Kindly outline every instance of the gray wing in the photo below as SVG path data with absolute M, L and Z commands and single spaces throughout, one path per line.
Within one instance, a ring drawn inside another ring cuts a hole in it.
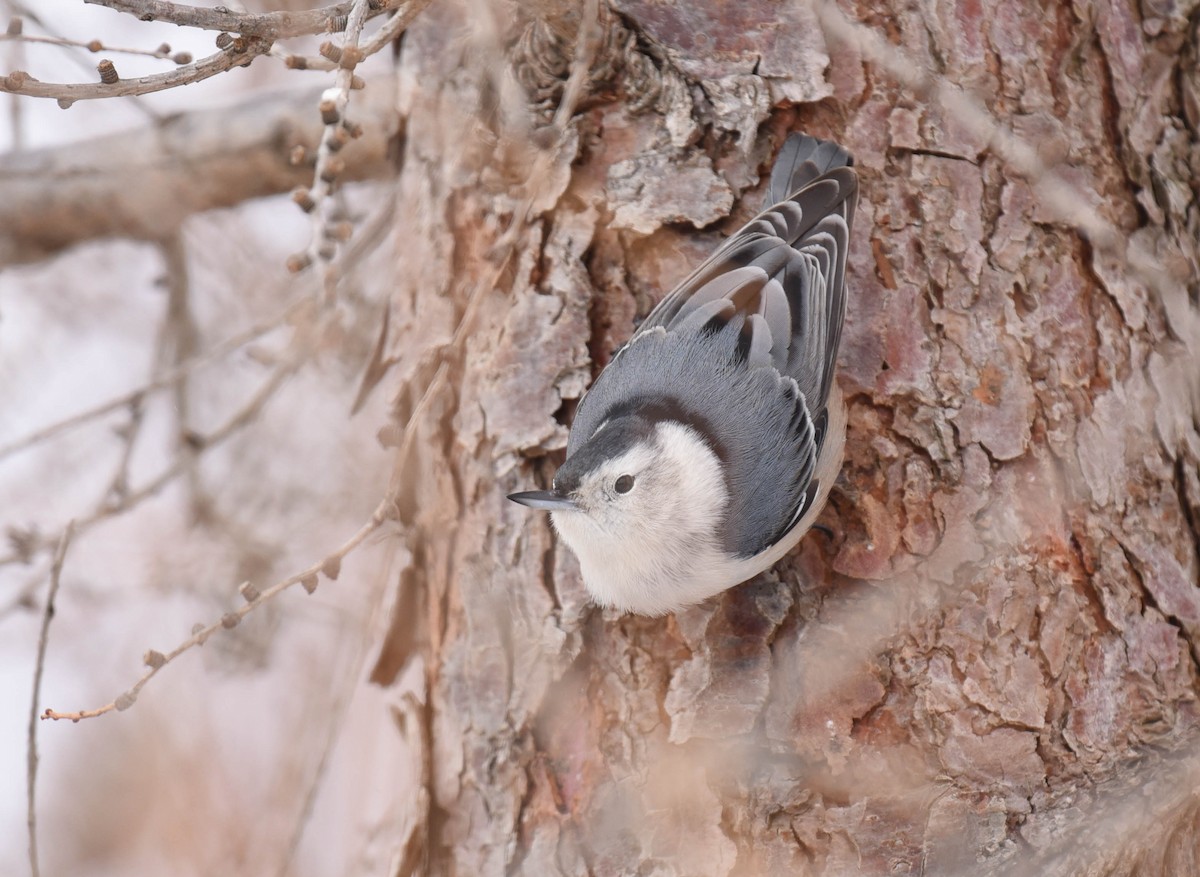
M 726 320 L 742 315 L 753 365 L 771 365 L 782 374 L 793 378 L 817 415 L 822 410 L 831 385 L 845 311 L 845 266 L 857 195 L 857 180 L 849 153 L 837 145 L 795 133 L 788 138 L 773 169 L 768 192 L 769 202 L 779 199 L 725 242 L 709 259 L 658 304 L 631 339 L 659 327 L 672 331 L 696 327 L 714 318 Z
M 785 144 L 772 174 L 769 196 L 788 193 L 734 235 L 656 307 L 610 363 L 580 404 L 571 433 L 569 455 L 611 416 L 644 408 L 697 427 L 725 462 L 731 497 L 727 549 L 747 557 L 770 546 L 792 528 L 817 495 L 812 477 L 821 444 L 845 306 L 845 261 L 858 184 L 845 149 L 810 137 L 794 134 Z
M 738 319 L 694 331 L 650 331 L 634 342 L 601 373 L 578 407 L 568 443 L 568 460 L 594 436 L 605 421 L 635 413 L 654 421 L 675 420 L 697 431 L 723 462 L 730 499 L 723 533 L 725 550 L 742 557 L 754 556 L 779 540 L 795 524 L 817 495 L 812 482 L 821 436 L 795 381 L 779 374 L 774 368 L 749 367 L 749 354 Z

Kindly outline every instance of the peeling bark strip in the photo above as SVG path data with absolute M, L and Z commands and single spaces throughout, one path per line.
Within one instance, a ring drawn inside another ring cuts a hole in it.
M 402 607 L 374 678 L 386 685 L 419 653 L 427 674 L 424 727 L 412 737 L 428 758 L 427 805 L 405 848 L 424 850 L 428 874 L 816 875 L 825 874 L 1183 875 L 1196 873 L 1200 836 L 1196 751 L 1200 602 L 1200 490 L 1198 261 L 1198 5 L 1101 0 L 1042 5 L 865 4 L 840 7 L 916 65 L 974 92 L 1109 222 L 1190 282 L 1191 304 L 1168 325 L 1164 303 L 1056 219 L 1036 181 L 1011 175 L 978 132 L 864 64 L 853 42 L 827 43 L 808 6 L 765 3 L 669 4 L 616 0 L 610 6 L 543 0 L 531 24 L 478 5 L 435 4 L 410 32 L 404 57 L 409 122 L 401 194 L 407 283 L 395 293 L 387 355 L 416 387 L 474 299 L 471 353 L 455 360 L 427 438 L 398 468 L 414 563 L 402 573 Z M 555 470 L 574 401 L 642 314 L 760 202 L 761 172 L 789 129 L 836 138 L 855 153 L 862 178 L 861 232 L 854 242 L 840 380 L 851 404 L 847 467 L 824 518 L 834 537 L 813 536 L 772 572 L 707 604 L 663 620 L 606 617 L 586 608 L 577 568 L 544 522 L 503 501 L 504 493 Z M 595 10 L 591 79 L 566 138 L 531 136 L 554 114 L 588 8 Z M 399 390 L 395 416 L 407 419 L 412 392 Z

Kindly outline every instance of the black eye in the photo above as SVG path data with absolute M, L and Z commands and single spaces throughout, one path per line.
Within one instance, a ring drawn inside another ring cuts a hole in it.
M 617 493 L 624 494 L 629 492 L 634 487 L 634 477 L 631 475 L 622 475 L 615 482 L 614 487 Z

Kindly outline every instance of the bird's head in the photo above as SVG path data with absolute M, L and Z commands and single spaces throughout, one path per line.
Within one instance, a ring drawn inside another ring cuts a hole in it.
M 571 454 L 556 475 L 551 490 L 512 494 L 509 499 L 527 506 L 552 512 L 555 527 L 580 559 L 586 577 L 601 575 L 605 569 L 644 574 L 696 550 L 699 542 L 709 546 L 717 540 L 728 497 L 720 459 L 694 430 L 676 421 L 652 421 L 633 414 L 611 418 Z

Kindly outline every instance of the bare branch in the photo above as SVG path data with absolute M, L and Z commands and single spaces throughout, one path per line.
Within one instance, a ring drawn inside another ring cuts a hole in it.
M 282 325 L 306 303 L 300 302 L 291 305 L 280 314 L 258 323 L 215 345 L 210 349 L 179 363 L 155 379 L 129 392 L 42 428 L 0 447 L 0 459 L 44 441 L 56 435 L 123 408 L 139 405 L 144 398 L 157 390 L 172 387 L 198 369 L 257 339 Z
M 25 19 L 33 22 L 48 36 L 57 41 L 57 45 L 66 50 L 66 56 L 80 69 L 90 75 L 96 69 L 90 58 L 84 56 L 92 54 L 89 48 L 78 45 L 64 35 L 21 0 L 7 0 L 7 3 Z M 160 120 L 163 116 L 138 96 L 134 96 L 130 104 L 152 120 Z M 12 65 L 14 69 L 23 69 L 25 65 L 18 55 L 16 62 Z M 10 98 L 15 105 L 20 105 L 19 96 L 14 94 Z M 21 44 L 17 43 L 16 48 L 20 48 Z M 183 64 L 193 60 L 189 58 Z
M 203 644 L 212 636 L 222 630 L 232 630 L 247 615 L 297 583 L 301 584 L 308 593 L 315 591 L 320 575 L 336 579 L 343 560 L 386 521 L 394 517 L 397 492 L 401 486 L 394 476 L 391 485 L 369 520 L 343 545 L 320 561 L 262 591 L 244 590 L 247 602 L 211 624 L 195 628 L 191 636 L 166 654 L 155 651 L 146 652 L 145 662 L 149 668 L 134 685 L 109 703 L 95 709 L 70 712 L 61 712 L 47 708 L 41 716 L 45 719 L 77 721 L 127 709 L 134 704 L 141 690 L 161 669 L 184 653 Z M 408 458 L 419 425 L 432 401 L 445 385 L 448 368 L 444 361 L 424 389 L 407 422 L 396 458 L 401 463 Z M 209 438 L 211 442 L 225 437 L 220 430 Z M 231 429 L 238 418 L 234 417 L 225 428 Z
M 248 65 L 254 58 L 268 53 L 272 42 L 256 37 L 243 37 L 233 40 L 227 47 L 199 61 L 181 66 L 171 71 L 126 80 L 118 78 L 113 82 L 83 83 L 48 83 L 40 81 L 21 71 L 16 71 L 0 79 L 0 90 L 31 97 L 57 99 L 64 110 L 76 101 L 147 94 L 201 81 L 236 67 Z
M 98 237 L 121 236 L 157 241 L 174 231 L 190 214 L 234 205 L 250 199 L 287 192 L 311 181 L 311 165 L 293 163 L 292 151 L 314 152 L 324 129 L 314 109 L 321 91 L 307 89 L 286 95 L 262 95 L 231 107 L 182 113 L 164 120 L 161 124 L 80 143 L 0 157 L 0 183 L 5 191 L 0 203 L 0 265 L 40 260 L 66 247 Z M 339 152 L 344 163 L 343 181 L 385 177 L 394 170 L 387 150 L 400 122 L 387 83 L 378 82 L 365 89 L 356 100 L 356 117 L 364 133 Z
M 172 53 L 170 46 L 164 43 L 153 50 L 128 47 L 117 47 L 105 44 L 99 40 L 93 40 L 86 42 L 53 35 L 45 36 L 27 34 L 23 33 L 15 33 L 0 34 L 0 41 L 53 45 L 64 48 L 79 49 L 94 53 L 102 52 L 142 56 L 165 60 L 169 59 L 178 64 L 189 64 L 193 57 L 187 52 Z
M 331 301 L 337 285 L 328 268 L 336 252 L 337 241 L 328 202 L 334 190 L 344 164 L 336 153 L 362 130 L 345 119 L 354 77 L 354 70 L 362 57 L 358 44 L 369 7 L 369 0 L 354 0 L 342 45 L 337 47 L 330 43 L 322 47 L 323 52 L 338 63 L 335 85 L 322 94 L 319 105 L 320 114 L 325 127 L 317 153 L 313 181 L 308 191 L 301 199 L 302 207 L 309 211 L 312 219 L 311 239 L 306 257 L 292 263 L 299 268 L 315 263 L 319 270 L 320 293 L 324 301 Z
M 389 494 L 376 508 L 369 521 L 336 550 L 318 562 L 260 592 L 251 600 L 224 615 L 216 622 L 196 628 L 191 636 L 166 654 L 153 651 L 147 652 L 145 660 L 149 668 L 133 686 L 109 703 L 96 709 L 71 712 L 60 712 L 47 708 L 41 716 L 45 719 L 77 721 L 127 709 L 134 704 L 143 687 L 164 667 L 186 652 L 205 643 L 214 634 L 237 626 L 244 617 L 286 589 L 301 582 L 310 593 L 321 574 L 335 576 L 342 560 L 383 524 L 390 516 L 393 501 Z
M 44 669 L 50 623 L 54 615 L 55 600 L 60 586 L 61 573 L 67 550 L 74 533 L 74 526 L 72 521 L 67 526 L 59 540 L 50 571 L 50 582 L 44 609 L 36 659 L 27 735 L 27 823 L 30 865 L 32 877 L 40 877 L 38 854 L 36 811 L 36 782 L 39 759 L 37 744 L 37 736 L 40 690 Z
M 359 46 L 363 58 L 370 57 L 389 45 L 401 35 L 416 15 L 433 0 L 412 0 L 390 18 L 369 38 Z M 329 71 L 337 69 L 337 64 L 322 56 L 307 56 L 292 54 L 277 44 L 271 51 L 272 56 L 281 58 L 288 67 L 295 69 L 307 69 Z
M 352 0 L 312 10 L 259 13 L 235 12 L 221 6 L 205 8 L 160 0 L 85 0 L 85 2 L 132 15 L 143 21 L 161 21 L 182 26 L 261 37 L 269 40 L 344 30 L 346 18 L 352 9 Z M 374 17 L 402 5 L 394 0 L 378 0 L 368 12 L 368 17 Z
M 295 352 L 281 364 L 245 404 L 219 427 L 206 435 L 196 435 L 192 443 L 201 451 L 210 449 L 222 443 L 254 420 L 265 405 L 299 366 L 299 354 Z M 107 492 L 103 500 L 88 514 L 73 521 L 75 533 L 83 533 L 98 523 L 128 511 L 154 495 L 187 471 L 190 458 L 177 457 L 174 462 L 146 484 L 133 491 L 127 490 L 114 496 L 111 490 Z M 24 556 L 16 553 L 0 558 L 0 566 L 27 560 Z

